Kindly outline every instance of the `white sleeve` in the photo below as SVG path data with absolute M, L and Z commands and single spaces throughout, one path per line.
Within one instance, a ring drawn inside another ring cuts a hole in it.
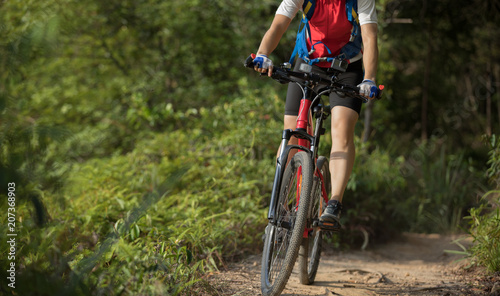
M 283 0 L 277 10 L 276 13 L 277 14 L 283 15 L 288 17 L 291 19 L 293 19 L 297 13 L 302 7 L 304 0 Z
M 377 23 L 377 14 L 375 4 L 375 0 L 359 0 L 358 3 L 358 14 L 360 25 L 362 25 L 372 23 Z

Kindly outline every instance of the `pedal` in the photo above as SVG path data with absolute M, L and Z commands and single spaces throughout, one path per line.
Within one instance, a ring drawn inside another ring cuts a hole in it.
M 319 223 L 318 224 L 321 229 L 325 231 L 333 231 L 335 232 L 340 231 L 341 227 L 338 223 L 325 222 L 319 221 Z

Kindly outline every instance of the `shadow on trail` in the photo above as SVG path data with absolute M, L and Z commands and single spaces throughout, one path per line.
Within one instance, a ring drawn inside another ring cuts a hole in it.
M 284 293 L 286 294 L 281 294 L 281 296 L 325 296 L 325 293 L 315 294 L 310 294 L 292 293 L 294 294 Z

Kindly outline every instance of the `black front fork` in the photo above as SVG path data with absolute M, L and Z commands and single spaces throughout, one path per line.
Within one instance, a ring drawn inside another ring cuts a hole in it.
M 280 146 L 280 154 L 277 160 L 276 169 L 272 191 L 268 215 L 268 220 L 272 223 L 270 224 L 276 225 L 276 207 L 279 200 L 280 191 L 283 177 L 288 160 L 288 156 L 291 149 L 298 149 L 312 154 L 312 151 L 306 147 L 298 145 L 287 145 L 292 136 L 304 137 L 308 139 L 313 144 L 313 137 L 307 134 L 306 132 L 298 130 L 294 131 L 288 129 L 283 131 L 282 140 Z
M 314 110 L 316 114 L 316 129 L 313 137 L 302 130 L 297 130 L 293 131 L 289 129 L 283 131 L 281 144 L 280 145 L 280 154 L 277 159 L 276 168 L 270 203 L 268 214 L 268 219 L 272 225 L 276 225 L 276 207 L 279 200 L 282 181 L 289 155 L 291 149 L 297 149 L 308 152 L 314 163 L 319 143 L 320 135 L 324 134 L 323 121 L 330 113 L 320 106 L 321 110 Z M 311 144 L 311 149 L 298 145 L 287 145 L 292 136 L 308 139 Z

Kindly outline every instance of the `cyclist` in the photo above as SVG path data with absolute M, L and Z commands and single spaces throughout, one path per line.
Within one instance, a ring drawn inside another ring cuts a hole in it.
M 331 198 L 320 218 L 320 222 L 332 230 L 340 229 L 340 216 L 342 209 L 342 198 L 353 167 L 355 155 L 354 136 L 354 128 L 359 116 L 362 104 L 361 99 L 341 97 L 333 91 L 329 97 L 331 112 L 331 127 L 332 145 L 330 157 L 331 185 Z M 318 57 L 335 57 L 339 55 L 341 49 L 349 40 L 353 26 L 346 13 L 346 0 L 316 0 L 314 14 L 309 21 L 311 36 L 307 36 L 307 49 L 311 50 L 311 42 L 314 42 L 314 52 L 309 52 L 311 60 Z M 350 59 L 346 72 L 339 75 L 339 82 L 360 87 L 360 93 L 369 99 L 370 88 L 375 85 L 375 80 L 378 61 L 377 28 L 377 17 L 375 7 L 375 0 L 357 0 L 357 14 L 361 31 L 363 50 Z M 282 36 L 297 13 L 303 6 L 305 0 L 283 0 L 278 9 L 270 27 L 263 37 L 254 62 L 256 72 L 267 73 L 271 76 L 273 64 L 268 57 L 277 46 Z M 284 120 L 284 129 L 295 129 L 302 92 L 299 86 L 290 82 L 287 93 Z M 325 72 L 331 63 L 320 62 L 313 65 L 313 72 Z M 295 69 L 299 70 L 299 64 L 306 62 L 299 57 L 296 62 Z M 298 139 L 292 138 L 291 143 L 296 144 Z

